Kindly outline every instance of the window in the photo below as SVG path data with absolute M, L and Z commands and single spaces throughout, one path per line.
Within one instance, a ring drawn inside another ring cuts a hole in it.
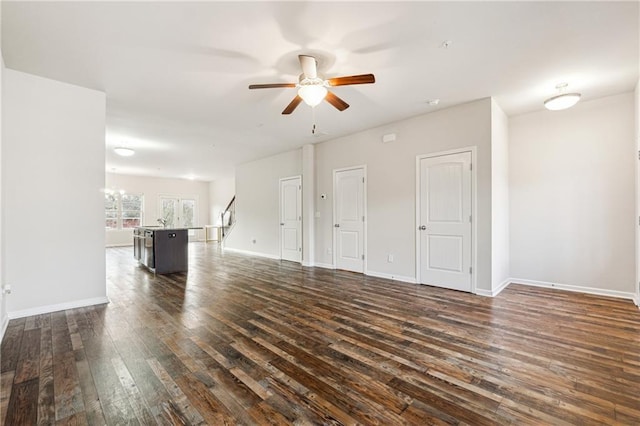
M 118 215 L 118 199 L 117 194 L 111 193 L 105 193 L 105 209 L 106 229 L 117 229 L 118 227 L 117 221 Z
M 142 225 L 142 215 L 143 195 L 139 194 L 134 194 L 111 192 L 105 192 L 105 223 L 106 229 L 126 229 L 136 227 Z

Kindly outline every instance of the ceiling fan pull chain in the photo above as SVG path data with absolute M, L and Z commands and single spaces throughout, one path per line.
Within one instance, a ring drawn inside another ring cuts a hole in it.
M 314 136 L 316 132 L 316 120 L 315 107 L 310 109 L 312 110 L 312 130 L 311 132 Z

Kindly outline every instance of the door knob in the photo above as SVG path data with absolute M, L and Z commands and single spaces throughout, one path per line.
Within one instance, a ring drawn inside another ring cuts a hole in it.
M 286 225 L 284 223 L 280 223 L 281 227 L 282 226 Z
M 335 228 L 339 228 L 341 226 L 339 224 L 335 224 L 334 226 Z
M 421 226 L 417 229 L 422 230 L 426 230 L 426 226 L 424 225 Z

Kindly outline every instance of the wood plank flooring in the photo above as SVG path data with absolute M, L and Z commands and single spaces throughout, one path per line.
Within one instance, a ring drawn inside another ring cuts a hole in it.
M 5 425 L 67 424 L 264 425 L 383 425 L 468 424 L 472 425 L 541 424 L 640 424 L 640 312 L 630 301 L 514 285 L 493 299 L 425 286 L 406 284 L 344 272 L 302 267 L 296 264 L 219 252 L 215 244 L 191 243 L 189 273 L 155 276 L 133 262 L 131 248 L 107 249 L 107 278 L 110 304 L 70 310 L 11 321 L 2 342 L 0 366 L 0 417 Z

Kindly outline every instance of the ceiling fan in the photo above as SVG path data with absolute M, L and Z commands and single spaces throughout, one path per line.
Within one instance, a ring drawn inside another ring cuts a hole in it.
M 249 89 L 282 88 L 297 88 L 298 92 L 296 96 L 286 108 L 282 112 L 282 114 L 291 114 L 302 101 L 313 107 L 325 100 L 330 104 L 340 111 L 347 109 L 350 105 L 326 88 L 330 87 L 360 84 L 366 84 L 375 83 L 375 78 L 373 74 L 366 74 L 325 79 L 318 76 L 317 71 L 317 62 L 315 57 L 306 55 L 300 55 L 298 56 L 302 70 L 298 83 L 289 83 L 255 84 L 249 85 Z

